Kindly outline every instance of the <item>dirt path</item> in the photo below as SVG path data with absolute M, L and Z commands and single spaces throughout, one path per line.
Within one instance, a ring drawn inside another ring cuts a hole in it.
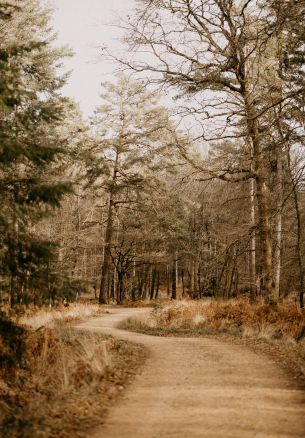
M 117 405 L 112 408 L 104 426 L 90 437 L 96 438 L 153 438 L 246 437 L 305 437 L 305 392 L 298 389 L 292 381 L 270 360 L 244 348 L 209 338 L 161 338 L 121 331 L 115 328 L 116 324 L 124 318 L 146 312 L 142 309 L 111 309 L 109 315 L 89 321 L 81 325 L 82 329 L 98 330 L 114 336 L 144 344 L 150 350 L 150 356 L 140 375 L 139 374 Z

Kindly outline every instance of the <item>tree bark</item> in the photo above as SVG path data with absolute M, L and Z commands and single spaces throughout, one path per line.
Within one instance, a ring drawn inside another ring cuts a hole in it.
M 135 260 L 133 263 L 132 277 L 131 280 L 131 298 L 132 302 L 136 301 L 135 291 L 136 289 L 136 271 Z
M 201 277 L 201 271 L 199 265 L 197 271 L 197 276 L 198 292 L 198 296 L 201 300 L 202 296 L 202 292 Z
M 186 297 L 185 296 L 185 291 L 184 276 L 184 269 L 182 269 L 181 271 L 181 275 L 182 291 L 182 298 Z
M 118 304 L 122 304 L 123 303 L 125 298 L 124 287 L 124 275 L 122 271 L 118 271 L 118 292 L 117 290 L 118 298 Z
M 271 200 L 268 184 L 268 179 L 269 175 L 268 168 L 268 164 L 260 143 L 260 134 L 258 126 L 256 110 L 249 94 L 244 80 L 243 87 L 243 95 L 245 107 L 248 136 L 251 139 L 253 151 L 253 169 L 255 174 L 256 186 L 256 192 L 258 219 L 258 228 L 261 246 L 261 260 L 262 276 L 261 291 L 266 301 L 272 304 L 277 303 L 274 284 L 273 271 L 272 237 L 271 232 L 270 213 L 269 208 Z M 243 76 L 245 79 L 245 72 Z
M 175 267 L 176 283 L 176 290 L 179 285 L 179 269 L 178 260 L 177 253 L 175 253 Z
M 277 176 L 278 194 L 277 205 L 276 224 L 275 228 L 276 238 L 276 244 L 274 256 L 275 280 L 275 296 L 277 302 L 280 297 L 280 289 L 281 267 L 281 263 L 282 241 L 282 204 L 283 200 L 282 191 L 282 158 L 280 152 L 277 161 Z
M 192 299 L 194 299 L 196 295 L 197 291 L 196 290 L 196 264 L 194 259 L 191 260 L 190 269 L 190 295 Z
M 117 149 L 115 160 L 112 179 L 112 183 L 110 189 L 110 195 L 107 221 L 105 237 L 104 244 L 104 258 L 102 268 L 102 273 L 100 286 L 99 301 L 100 304 L 107 304 L 109 299 L 109 278 L 111 263 L 111 249 L 113 234 L 113 213 L 115 205 L 114 198 L 114 191 L 117 179 L 118 171 L 119 153 Z
M 269 211 L 270 199 L 268 192 L 266 172 L 258 168 L 256 181 L 257 185 L 258 216 L 259 214 L 258 223 L 259 232 L 261 243 L 261 249 L 262 253 L 261 257 L 262 271 L 262 278 L 261 291 L 266 300 L 272 304 L 277 302 L 275 294 L 275 290 L 273 278 L 273 266 L 272 247 L 271 228 Z
M 304 269 L 302 251 L 301 249 L 302 233 L 303 235 L 301 216 L 299 204 L 299 200 L 297 188 L 292 173 L 291 166 L 290 151 L 288 147 L 287 156 L 288 165 L 290 180 L 292 185 L 293 195 L 294 202 L 296 215 L 297 225 L 297 234 L 296 253 L 298 262 L 299 276 L 299 299 L 300 307 L 304 309 Z
M 169 267 L 167 264 L 166 268 L 166 272 L 167 288 L 167 296 L 169 299 L 170 295 L 170 278 Z
M 250 181 L 250 191 L 251 213 L 251 225 L 250 248 L 250 270 L 249 268 L 250 274 L 250 302 L 255 304 L 257 291 L 256 288 L 256 238 L 255 207 L 255 180 L 252 178 Z
M 154 298 L 155 285 L 156 279 L 156 270 L 157 269 L 153 268 L 151 279 L 150 294 L 150 300 L 153 300 Z
M 177 291 L 176 274 L 176 262 L 174 259 L 172 266 L 172 287 L 171 298 L 172 300 L 176 300 L 177 296 Z
M 160 274 L 158 270 L 157 273 L 157 279 L 156 284 L 155 299 L 158 299 L 159 294 L 160 282 Z
M 104 245 L 104 259 L 102 267 L 102 273 L 100 286 L 99 301 L 100 304 L 107 304 L 109 299 L 108 295 L 109 287 L 109 277 L 111 262 L 111 247 L 113 232 L 113 210 L 114 206 L 112 197 L 111 196 L 109 203 L 108 215 Z

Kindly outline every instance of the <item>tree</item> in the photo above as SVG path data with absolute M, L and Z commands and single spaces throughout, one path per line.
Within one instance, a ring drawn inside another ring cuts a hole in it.
M 9 280 L 9 288 L 12 304 L 23 299 L 26 294 L 33 290 L 42 288 L 52 259 L 53 247 L 52 243 L 40 238 L 34 231 L 34 225 L 54 208 L 59 206 L 62 196 L 71 189 L 70 184 L 59 179 L 52 167 L 64 152 L 66 143 L 61 143 L 55 131 L 63 121 L 63 113 L 69 101 L 60 95 L 60 89 L 64 83 L 65 77 L 59 75 L 58 70 L 62 57 L 66 54 L 66 50 L 54 48 L 52 44 L 54 38 L 49 27 L 49 12 L 36 0 L 25 0 L 18 2 L 8 1 L 0 5 L 0 66 L 1 76 L 0 99 L 0 200 L 2 208 L 0 215 L 1 239 L 1 273 L 5 280 Z
M 302 224 L 299 194 L 303 171 L 303 164 L 299 165 L 292 169 L 292 164 L 295 147 L 299 149 L 300 145 L 304 146 L 304 127 L 305 115 L 304 111 L 305 95 L 304 67 L 305 61 L 304 52 L 305 34 L 304 27 L 299 25 L 305 19 L 305 6 L 304 2 L 293 2 L 289 0 L 282 0 L 278 2 L 272 2 L 271 9 L 275 17 L 274 26 L 281 38 L 280 75 L 286 90 L 292 94 L 292 98 L 284 112 L 284 129 L 281 133 L 281 140 L 285 142 L 286 148 L 287 164 L 291 188 L 293 195 L 297 226 L 297 231 L 296 252 L 299 271 L 299 297 L 301 309 L 304 307 L 304 269 L 302 249 L 302 241 L 303 229 Z
M 97 109 L 92 123 L 96 138 L 95 144 L 91 148 L 89 156 L 90 164 L 88 172 L 89 183 L 108 195 L 104 244 L 104 258 L 102 266 L 102 274 L 99 299 L 100 303 L 106 303 L 109 298 L 111 254 L 115 229 L 115 222 L 119 209 L 140 209 L 148 191 L 153 189 L 155 181 L 153 173 L 155 170 L 165 166 L 170 156 L 169 148 L 173 141 L 172 130 L 167 111 L 158 104 L 158 97 L 146 89 L 142 83 L 130 81 L 126 76 L 119 76 L 117 84 L 105 83 L 102 98 L 106 102 Z
M 269 5 L 250 0 L 246 2 L 214 0 L 163 0 L 141 2 L 135 19 L 124 25 L 129 29 L 126 40 L 129 44 L 129 50 L 135 53 L 132 61 L 121 59 L 121 63 L 142 75 L 144 71 L 150 74 L 153 81 L 171 87 L 178 96 L 188 96 L 189 102 L 182 107 L 187 115 L 194 115 L 200 120 L 201 132 L 195 131 L 195 136 L 211 143 L 216 140 L 232 138 L 240 138 L 248 148 L 248 167 L 231 165 L 223 171 L 211 175 L 232 182 L 254 178 L 257 209 L 257 225 L 260 244 L 261 292 L 271 302 L 277 302 L 274 281 L 274 273 L 270 185 L 271 173 L 270 156 L 275 144 L 272 140 L 273 126 L 277 119 L 282 103 L 292 102 L 296 91 L 283 88 L 276 65 L 278 61 L 272 55 L 278 33 L 270 20 Z M 141 51 L 151 54 L 140 58 Z

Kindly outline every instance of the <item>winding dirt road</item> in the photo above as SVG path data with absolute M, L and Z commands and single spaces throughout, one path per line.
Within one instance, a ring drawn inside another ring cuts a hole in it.
M 100 331 L 120 338 L 144 344 L 149 350 L 150 355 L 141 372 L 116 405 L 111 409 L 103 427 L 90 436 L 94 438 L 153 438 L 250 437 L 305 437 L 305 392 L 301 390 L 270 360 L 247 349 L 209 338 L 162 338 L 121 331 L 115 328 L 118 323 L 125 318 L 148 311 L 143 309 L 111 309 L 109 314 L 103 317 L 94 319 L 80 325 L 81 329 Z

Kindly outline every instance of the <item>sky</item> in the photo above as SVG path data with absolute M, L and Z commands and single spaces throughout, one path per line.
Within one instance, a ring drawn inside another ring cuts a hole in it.
M 106 46 L 112 51 L 122 50 L 123 46 L 119 39 L 120 33 L 118 29 L 109 25 L 117 19 L 118 15 L 123 17 L 132 10 L 135 0 L 48 0 L 55 9 L 53 24 L 54 29 L 58 34 L 58 45 L 64 45 L 68 44 L 75 53 L 74 57 L 64 62 L 68 70 L 73 70 L 67 84 L 63 90 L 64 94 L 78 101 L 85 116 L 89 116 L 100 102 L 99 95 L 101 90 L 100 83 L 106 81 L 111 81 L 115 67 L 112 63 L 99 56 L 101 46 Z

